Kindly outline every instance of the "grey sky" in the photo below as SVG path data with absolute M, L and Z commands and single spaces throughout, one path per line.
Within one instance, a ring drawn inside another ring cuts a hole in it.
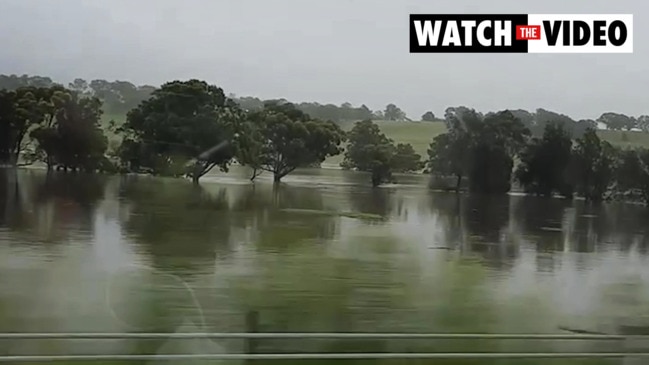
M 137 84 L 146 83 L 156 85 L 171 79 L 200 78 L 223 87 L 227 93 L 258 96 L 262 98 L 283 97 L 293 101 L 343 102 L 364 103 L 376 110 L 393 101 L 412 117 L 418 117 L 427 109 L 440 115 L 447 106 L 466 105 L 484 111 L 512 108 L 534 109 L 541 107 L 568 114 L 575 118 L 595 118 L 605 111 L 616 111 L 634 115 L 649 114 L 649 99 L 644 85 L 649 85 L 649 55 L 646 48 L 649 2 L 637 0 L 555 0 L 533 1 L 510 0 L 249 0 L 0 0 L 0 73 L 39 74 L 67 82 L 76 77 L 128 80 Z M 408 17 L 412 13 L 634 13 L 634 54 L 481 54 L 410 54 L 408 47 Z

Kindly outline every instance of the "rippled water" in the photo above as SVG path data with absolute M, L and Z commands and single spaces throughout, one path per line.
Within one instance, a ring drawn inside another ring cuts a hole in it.
M 560 327 L 612 333 L 643 332 L 649 315 L 646 223 L 649 217 L 645 208 L 626 204 L 590 206 L 581 203 L 519 196 L 485 197 L 430 192 L 426 187 L 426 176 L 402 176 L 399 185 L 371 189 L 364 174 L 324 169 L 305 170 L 287 177 L 276 189 L 265 175 L 252 186 L 241 168 L 230 173 L 207 176 L 199 189 L 184 180 L 143 177 L 115 177 L 76 175 L 46 175 L 40 171 L 0 172 L 0 332 L 245 332 L 245 317 L 250 311 L 258 312 L 260 332 L 411 332 L 564 333 Z M 621 351 L 621 343 L 578 341 L 418 341 L 264 340 L 257 344 L 262 352 L 294 352 Z M 36 341 L 0 340 L 0 355 L 53 354 L 210 352 L 219 353 L 243 351 L 242 340 L 160 340 L 42 340 Z M 621 364 L 620 360 L 547 360 L 339 361 L 335 363 L 392 364 Z

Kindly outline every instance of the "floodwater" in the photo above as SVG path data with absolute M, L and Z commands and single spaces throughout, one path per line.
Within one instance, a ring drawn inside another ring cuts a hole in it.
M 347 171 L 316 169 L 297 171 L 276 188 L 264 174 L 253 186 L 246 178 L 247 171 L 237 167 L 229 174 L 216 173 L 205 177 L 198 189 L 186 180 L 133 176 L 45 175 L 44 171 L 0 171 L 0 332 L 245 332 L 249 313 L 257 313 L 259 332 L 364 332 L 511 333 L 566 334 L 562 327 L 607 333 L 642 332 L 649 316 L 649 275 L 647 225 L 649 215 L 643 207 L 626 204 L 587 205 L 583 202 L 516 196 L 486 197 L 428 191 L 426 176 L 402 176 L 399 185 L 371 189 L 367 175 Z M 612 341 L 444 340 L 274 340 L 258 340 L 256 352 L 490 352 L 625 351 L 629 344 Z M 163 339 L 153 340 L 0 340 L 0 355 L 231 353 L 246 351 L 243 340 Z M 499 360 L 448 360 L 276 361 L 272 364 L 622 364 L 622 360 Z M 201 363 L 235 364 L 239 361 Z M 178 364 L 197 363 L 181 359 Z

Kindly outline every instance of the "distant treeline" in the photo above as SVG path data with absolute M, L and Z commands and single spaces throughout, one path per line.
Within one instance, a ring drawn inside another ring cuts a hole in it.
M 540 108 L 535 111 L 517 110 L 511 110 L 521 122 L 530 129 L 533 135 L 542 135 L 546 120 L 558 121 L 577 138 L 588 127 L 601 123 L 611 130 L 638 130 L 649 132 L 649 116 L 643 115 L 636 117 L 614 112 L 605 112 L 595 120 L 586 119 L 574 120 L 570 116 Z M 95 96 L 102 101 L 104 114 L 111 116 L 125 116 L 127 112 L 135 108 L 143 101 L 149 98 L 156 87 L 149 85 L 143 85 L 137 86 L 127 81 L 109 81 L 100 79 L 88 81 L 78 78 L 66 85 L 62 85 L 85 96 Z M 404 111 L 393 103 L 389 104 L 382 110 L 372 110 L 364 104 L 360 106 L 355 106 L 347 102 L 338 105 L 313 102 L 294 103 L 295 107 L 315 118 L 337 122 L 354 121 L 369 119 L 399 121 L 411 121 Z M 39 87 L 49 87 L 57 84 L 50 77 L 22 75 L 0 75 L 0 89 L 14 90 L 20 87 L 30 86 Z M 234 93 L 227 96 L 247 111 L 260 111 L 266 102 L 286 103 L 291 101 L 284 99 L 264 100 L 250 96 L 237 97 Z M 432 111 L 428 111 L 415 120 L 428 121 L 439 121 L 444 118 L 438 118 Z
M 100 79 L 89 81 L 78 78 L 66 85 L 58 84 L 86 96 L 95 96 L 103 102 L 104 113 L 111 116 L 122 115 L 135 108 L 143 101 L 149 98 L 156 87 L 148 85 L 137 86 L 127 81 L 109 81 Z M 381 119 L 397 121 L 410 121 L 405 112 L 393 104 L 388 104 L 384 110 L 373 111 L 364 104 L 359 107 L 355 107 L 346 102 L 339 106 L 332 104 L 322 104 L 315 102 L 304 102 L 295 104 L 298 109 L 316 118 L 338 122 L 351 121 L 367 119 Z M 48 87 L 57 85 L 50 77 L 22 75 L 0 75 L 0 89 L 15 90 L 21 87 L 31 86 L 36 87 Z M 287 103 L 286 99 L 264 100 L 254 97 L 239 97 L 232 94 L 227 96 L 240 105 L 242 109 L 249 111 L 260 111 L 266 102 L 272 102 Z M 422 116 L 422 120 L 429 121 L 436 121 L 433 112 L 427 112 Z
M 419 172 L 425 168 L 433 177 L 454 178 L 456 183 L 448 188 L 459 191 L 465 188 L 471 193 L 506 194 L 516 181 L 527 193 L 543 196 L 582 197 L 590 201 L 621 197 L 649 202 L 649 149 L 617 149 L 597 136 L 595 120 L 574 121 L 567 116 L 539 108 L 533 113 L 521 110 L 506 110 L 484 113 L 462 106 L 447 108 L 443 119 L 447 132 L 431 138 L 427 158 L 418 155 L 410 144 L 398 143 L 388 138 L 369 117 L 355 123 L 349 132 L 344 131 L 338 122 L 308 114 L 302 107 L 283 100 L 266 101 L 260 106 L 255 99 L 245 99 L 248 106 L 239 99 L 228 97 L 221 88 L 200 80 L 172 81 L 155 88 L 145 97 L 146 87 L 131 87 L 124 84 L 77 80 L 66 87 L 54 84 L 47 78 L 10 76 L 1 79 L 13 88 L 0 89 L 0 164 L 15 166 L 37 162 L 43 162 L 49 170 L 135 173 L 192 178 L 195 183 L 215 167 L 226 173 L 233 161 L 251 168 L 251 181 L 266 170 L 278 182 L 297 168 L 318 166 L 329 157 L 343 154 L 342 168 L 367 172 L 373 186 L 395 181 L 393 172 Z M 144 98 L 126 112 L 125 122 L 102 125 L 102 112 L 124 109 L 137 98 Z M 107 130 L 119 140 L 114 149 L 108 149 Z M 621 118 L 606 112 L 600 119 L 609 121 Z M 399 113 L 399 108 L 388 106 L 385 111 Z M 355 109 L 346 105 L 351 114 Z

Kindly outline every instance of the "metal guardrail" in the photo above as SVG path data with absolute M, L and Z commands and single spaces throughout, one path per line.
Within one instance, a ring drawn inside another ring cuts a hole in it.
M 500 353 L 470 353 L 237 353 L 215 354 L 151 354 L 131 355 L 109 354 L 87 355 L 20 355 L 0 356 L 0 363 L 35 362 L 116 361 L 146 361 L 153 360 L 168 361 L 191 360 L 290 360 L 327 359 L 333 360 L 370 359 L 546 359 L 569 358 L 603 358 L 616 359 L 632 357 L 639 358 L 649 358 L 649 352 L 573 352 L 539 353 L 510 352 Z M 218 339 L 242 339 L 246 340 L 265 339 L 398 339 L 481 340 L 610 340 L 619 341 L 633 339 L 649 339 L 649 335 L 637 335 L 633 336 L 588 334 L 482 334 L 460 333 L 281 333 L 273 333 L 245 332 L 243 333 L 0 333 L 0 340 L 98 340 L 135 339 L 197 339 L 201 338 Z
M 427 333 L 320 333 L 310 332 L 302 333 L 274 332 L 210 333 L 139 333 L 134 333 L 0 333 L 0 340 L 7 339 L 33 340 L 38 339 L 157 339 L 161 338 L 174 339 L 189 339 L 200 338 L 223 339 L 438 339 L 461 340 L 489 339 L 494 340 L 609 340 L 644 339 L 649 339 L 649 335 L 628 336 L 620 335 L 572 334 L 501 334 Z
M 177 360 L 308 360 L 325 359 L 338 360 L 363 359 L 369 360 L 374 359 L 527 359 L 588 358 L 604 358 L 649 357 L 649 353 L 343 353 L 305 353 L 303 354 L 184 354 L 162 355 L 64 355 L 42 356 L 0 356 L 0 362 L 27 362 L 90 361 L 135 361 L 166 360 L 170 361 Z

